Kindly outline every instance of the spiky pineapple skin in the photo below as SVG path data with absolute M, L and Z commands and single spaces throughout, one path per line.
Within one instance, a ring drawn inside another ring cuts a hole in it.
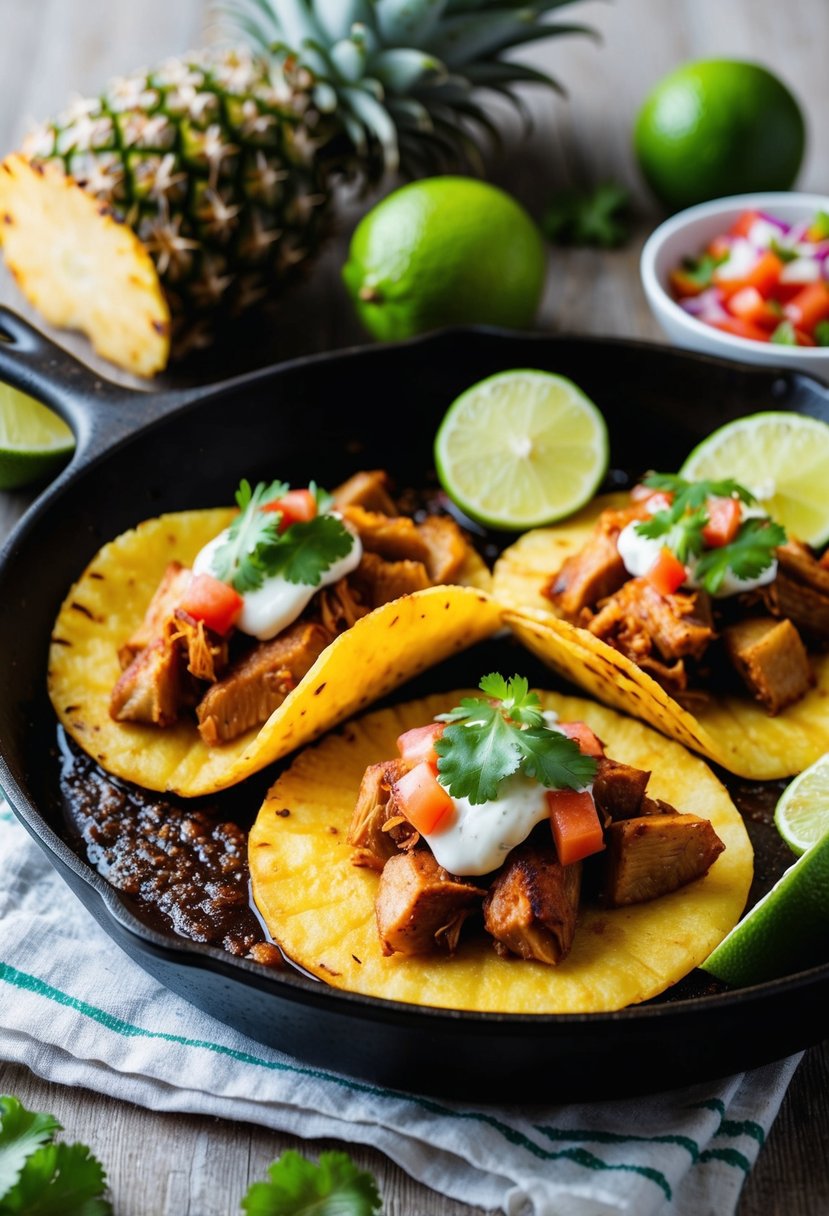
M 290 59 L 279 64 L 242 49 L 193 53 L 114 81 L 100 97 L 81 100 L 28 136 L 22 150 L 33 166 L 56 167 L 96 201 L 102 213 L 128 225 L 151 258 L 171 316 L 173 351 L 208 342 L 220 316 L 243 310 L 290 278 L 290 271 L 312 257 L 329 230 L 330 194 L 328 175 L 316 149 L 329 137 L 313 106 L 310 75 Z M 107 291 L 107 266 L 100 265 L 101 291 Z M 25 272 L 15 275 L 25 290 Z

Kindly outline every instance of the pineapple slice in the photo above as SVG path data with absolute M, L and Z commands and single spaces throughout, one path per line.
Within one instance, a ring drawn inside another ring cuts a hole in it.
M 149 377 L 167 365 L 170 348 L 170 310 L 151 256 L 130 227 L 115 218 L 109 208 L 84 190 L 54 163 L 34 165 L 21 154 L 12 154 L 0 166 L 0 239 L 8 266 L 27 299 L 51 325 L 79 330 L 88 336 L 98 354 L 138 376 Z

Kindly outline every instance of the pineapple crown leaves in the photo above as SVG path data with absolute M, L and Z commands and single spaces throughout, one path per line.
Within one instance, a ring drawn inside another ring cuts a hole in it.
M 516 64 L 503 58 L 512 48 L 561 34 L 593 34 L 587 26 L 550 21 L 552 13 L 578 0 L 225 0 L 224 8 L 260 51 L 297 58 L 313 74 L 315 105 L 324 114 L 337 114 L 347 137 L 371 176 L 423 159 L 427 165 L 441 159 L 469 158 L 477 150 L 469 135 L 458 125 L 459 118 L 497 138 L 496 128 L 472 94 L 481 87 L 503 94 L 521 111 L 521 102 L 513 91 L 515 84 L 532 83 L 564 92 L 554 78 L 526 64 Z

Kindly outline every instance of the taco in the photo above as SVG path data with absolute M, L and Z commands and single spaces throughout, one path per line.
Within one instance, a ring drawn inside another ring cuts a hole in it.
M 490 574 L 457 525 L 449 517 L 429 515 L 419 522 L 397 512 L 382 471 L 356 474 L 328 499 L 314 487 L 295 491 L 280 483 L 241 486 L 237 509 L 186 511 L 146 521 L 102 547 L 67 596 L 54 627 L 48 667 L 49 695 L 64 729 L 108 772 L 147 788 L 194 796 L 225 789 L 310 740 L 435 662 L 484 638 L 500 625 L 500 611 L 486 592 Z
M 504 618 L 522 642 L 548 665 L 605 702 L 636 715 L 738 775 L 754 779 L 776 779 L 802 771 L 829 748 L 829 565 L 764 514 L 747 490 L 734 482 L 690 483 L 671 475 L 651 475 L 629 495 L 603 495 L 566 523 L 526 533 L 497 560 L 492 592 L 507 611 Z
M 580 698 L 528 693 L 525 681 L 482 680 L 486 701 L 461 693 L 442 694 L 368 714 L 301 752 L 270 790 L 249 836 L 249 862 L 255 903 L 273 938 L 293 963 L 335 987 L 378 997 L 451 1009 L 539 1014 L 611 1011 L 656 996 L 699 964 L 732 928 L 743 910 L 752 877 L 752 851 L 742 820 L 723 786 L 702 761 L 637 721 Z M 457 780 L 468 793 L 454 797 L 449 820 L 441 818 L 421 769 L 426 765 L 445 795 Z M 510 736 L 522 754 L 521 771 L 499 775 L 492 756 Z M 584 830 L 591 811 L 601 828 Z

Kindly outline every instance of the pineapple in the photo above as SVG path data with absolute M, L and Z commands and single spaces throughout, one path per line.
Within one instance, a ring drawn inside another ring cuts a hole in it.
M 561 33 L 586 32 L 580 26 L 549 23 L 547 16 L 570 0 L 399 0 L 234 0 L 237 19 L 252 45 L 190 54 L 114 81 L 99 98 L 81 100 L 31 134 L 22 148 L 0 164 L 0 238 L 8 265 L 27 298 L 51 324 L 83 331 L 99 354 L 134 374 L 149 377 L 167 365 L 169 355 L 208 341 L 219 317 L 242 310 L 286 283 L 314 255 L 331 228 L 333 184 L 344 176 L 374 183 L 387 171 L 421 172 L 475 152 L 469 129 L 492 127 L 473 92 L 480 86 L 508 94 L 517 82 L 556 83 L 540 72 L 502 57 L 514 46 Z

